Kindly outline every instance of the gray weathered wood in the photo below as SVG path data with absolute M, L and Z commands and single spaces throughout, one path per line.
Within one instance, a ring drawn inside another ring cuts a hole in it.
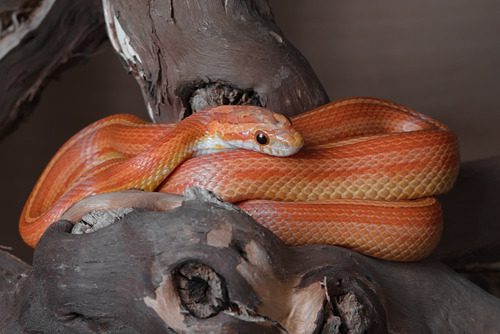
M 422 333 L 494 333 L 500 331 L 500 300 L 486 293 L 456 273 L 437 263 L 393 263 L 369 258 L 342 248 L 326 246 L 287 247 L 271 233 L 240 211 L 218 202 L 202 191 L 184 202 L 181 207 L 167 212 L 134 211 L 112 225 L 89 234 L 80 235 L 70 234 L 72 225 L 67 222 L 55 223 L 45 234 L 36 250 L 32 272 L 24 264 L 12 271 L 28 275 L 18 283 L 8 286 L 7 295 L 16 295 L 16 303 L 8 303 L 3 313 L 17 315 L 1 319 L 2 328 L 19 328 L 26 331 L 50 333 L 82 333 L 106 331 L 113 333 L 207 332 L 332 333 L 376 333 L 399 332 Z
M 500 333 L 500 301 L 441 264 L 434 262 L 404 264 L 375 260 L 341 248 L 330 246 L 287 247 L 271 233 L 231 206 L 200 191 L 184 202 L 182 206 L 169 212 L 134 211 L 109 226 L 95 228 L 95 232 L 77 235 L 69 233 L 73 225 L 63 221 L 54 224 L 41 239 L 32 268 L 0 250 L 0 300 L 0 332 L 84 333 L 95 332 L 125 333 L 198 331 L 203 332 L 329 333 L 396 332 L 426 333 L 461 332 Z M 259 104 L 292 115 L 326 102 L 327 96 L 305 59 L 286 40 L 275 25 L 267 2 L 262 0 L 196 1 L 148 1 L 104 0 L 104 7 L 112 43 L 138 81 L 153 119 L 158 121 L 177 120 L 199 109 L 215 104 Z M 30 101 L 53 71 L 69 58 L 93 51 L 102 40 L 102 19 L 97 1 L 46 1 L 38 4 L 53 7 L 43 25 L 32 30 L 33 39 L 19 39 L 19 44 L 0 59 L 0 88 L 7 87 L 5 98 L 0 99 L 0 133 L 4 134 L 24 113 L 25 101 Z M 481 165 L 466 165 L 455 192 L 444 198 L 447 226 L 443 242 L 435 256 L 461 269 L 491 257 L 499 239 L 496 235 L 498 160 Z M 29 21 L 29 14 L 0 37 L 0 44 Z M 484 233 L 469 227 L 477 216 L 488 226 Z M 2 17 L 2 27 L 15 22 L 10 14 Z M 13 58 L 23 65 L 8 71 Z M 475 211 L 486 212 L 485 216 L 475 215 Z M 55 42 L 42 43 L 56 36 Z M 53 34 L 64 29 L 64 35 Z
M 106 40 L 100 0 L 22 0 L 5 2 L 2 0 L 0 10 L 0 139 L 14 129 L 17 124 L 32 110 L 38 96 L 42 89 L 52 77 L 67 67 L 93 54 L 101 44 Z
M 291 115 L 296 114 L 327 102 L 328 98 L 318 79 L 305 59 L 285 38 L 273 21 L 271 11 L 267 1 L 259 0 L 196 1 L 192 0 L 152 1 L 118 0 L 104 0 L 104 12 L 111 42 L 139 83 L 151 118 L 156 121 L 177 121 L 195 111 L 211 105 L 226 104 L 256 104 Z

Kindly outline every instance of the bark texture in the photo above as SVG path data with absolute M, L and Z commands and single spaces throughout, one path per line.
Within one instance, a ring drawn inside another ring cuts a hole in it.
M 100 44 L 106 40 L 102 10 L 99 0 L 1 0 L 0 6 L 0 139 L 12 131 L 15 127 L 33 108 L 39 94 L 50 79 L 66 68 L 91 55 L 97 50 Z
M 500 300 L 486 293 L 456 273 L 437 263 L 394 263 L 372 259 L 344 249 L 330 246 L 287 247 L 271 233 L 235 207 L 219 201 L 206 191 L 193 189 L 179 208 L 166 212 L 133 211 L 112 225 L 89 234 L 80 235 L 70 234 L 72 224 L 62 221 L 55 224 L 45 234 L 36 250 L 32 269 L 2 252 L 3 274 L 10 278 L 2 293 L 2 300 L 7 300 L 0 318 L 1 328 L 16 329 L 8 332 L 79 333 L 97 332 L 126 333 L 232 332 L 245 333 L 376 333 L 399 332 L 422 333 L 461 333 L 465 332 L 494 333 L 499 331 Z
M 138 1 L 132 0 L 104 0 L 104 9 L 108 31 L 112 44 L 138 82 L 142 90 L 151 119 L 158 121 L 175 122 L 198 110 L 211 106 L 223 104 L 251 104 L 263 106 L 290 115 L 296 114 L 327 102 L 328 97 L 308 63 L 298 51 L 287 41 L 273 21 L 271 9 L 265 0 L 229 0 L 225 1 L 165 0 Z
M 342 248 L 330 246 L 287 247 L 271 233 L 232 205 L 221 202 L 209 193 L 195 189 L 188 193 L 181 206 L 166 212 L 127 210 L 92 215 L 80 231 L 92 233 L 71 234 L 72 225 L 65 221 L 58 222 L 46 231 L 35 252 L 33 267 L 28 266 L 4 251 L 0 253 L 0 333 L 146 333 L 212 332 L 217 333 L 464 333 L 500 333 L 500 300 L 437 261 L 443 261 L 492 292 L 498 292 L 498 256 L 500 247 L 498 194 L 500 157 L 464 165 L 456 189 L 444 199 L 446 226 L 443 242 L 431 261 L 419 263 L 393 263 L 372 259 Z M 258 104 L 292 115 L 327 102 L 327 96 L 305 59 L 286 40 L 275 25 L 267 2 L 262 0 L 193 1 L 163 0 L 103 0 L 106 23 L 112 43 L 141 87 L 152 119 L 156 121 L 175 121 L 205 107 L 220 104 Z M 0 50 L 7 50 L 0 59 L 0 89 L 6 89 L 6 97 L 0 99 L 0 133 L 4 135 L 25 112 L 28 104 L 54 71 L 70 59 L 93 52 L 102 40 L 103 23 L 99 1 L 29 1 L 37 6 L 0 7 L 2 30 Z M 20 27 L 33 20 L 37 11 L 44 14 L 43 24 L 31 25 L 30 38 L 18 37 L 14 48 L 5 48 L 7 37 L 20 34 Z

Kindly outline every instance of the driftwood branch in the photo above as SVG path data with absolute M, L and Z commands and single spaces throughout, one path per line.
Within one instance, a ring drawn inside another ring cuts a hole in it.
M 492 333 L 500 330 L 498 319 L 500 300 L 486 293 L 444 266 L 434 263 L 407 264 L 379 261 L 337 247 L 311 246 L 288 248 L 272 234 L 236 208 L 212 199 L 209 193 L 197 191 L 178 208 L 168 212 L 134 211 L 110 226 L 86 235 L 69 234 L 72 224 L 60 221 L 47 231 L 36 250 L 32 270 L 3 254 L 3 266 L 8 265 L 11 281 L 3 292 L 2 300 L 15 301 L 5 304 L 0 324 L 17 332 L 26 331 L 87 333 L 106 330 L 110 332 L 196 332 L 343 333 L 386 332 L 436 333 L 469 332 Z
M 92 216 L 97 223 L 90 234 L 70 235 L 71 225 L 64 221 L 54 224 L 44 236 L 35 252 L 33 268 L 0 250 L 0 310 L 0 333 L 27 332 L 67 333 L 110 332 L 124 333 L 161 332 L 320 333 L 407 332 L 415 333 L 472 332 L 482 333 L 499 332 L 500 301 L 436 260 L 444 261 L 494 292 L 499 283 L 495 271 L 500 237 L 498 233 L 498 158 L 482 162 L 465 164 L 455 192 L 443 198 L 447 225 L 443 242 L 430 262 L 408 264 L 384 262 L 331 246 L 286 247 L 271 233 L 237 210 L 203 192 L 195 192 L 178 208 L 164 213 L 136 210 L 115 215 L 111 225 L 101 224 L 110 214 Z M 274 23 L 269 5 L 263 0 L 234 0 L 222 1 L 104 0 L 104 12 L 111 41 L 142 90 L 151 118 L 156 121 L 176 121 L 206 106 L 221 104 L 258 104 L 292 115 L 327 102 L 328 98 L 315 75 L 303 57 L 283 36 Z M 46 80 L 68 60 L 93 53 L 103 39 L 103 22 L 99 1 L 24 1 L 33 5 L 7 9 L 0 7 L 1 31 L 0 50 L 8 50 L 0 59 L 0 86 L 7 94 L 0 99 L 0 133 L 4 135 L 24 114 Z M 20 36 L 22 25 L 30 28 L 30 38 L 18 37 L 14 47 L 5 48 L 8 36 Z M 35 13 L 44 13 L 43 24 L 33 25 Z
M 93 54 L 106 38 L 100 0 L 1 0 L 0 6 L 0 139 L 14 129 L 18 122 L 26 116 L 33 108 L 42 89 L 52 77 L 64 69 Z
M 177 121 L 197 110 L 218 104 L 252 104 L 264 106 L 291 115 L 328 102 L 328 97 L 308 63 L 298 51 L 287 41 L 273 21 L 270 8 L 266 1 L 235 0 L 223 1 L 158 1 L 104 0 L 104 12 L 111 42 L 139 83 L 151 118 L 156 121 Z

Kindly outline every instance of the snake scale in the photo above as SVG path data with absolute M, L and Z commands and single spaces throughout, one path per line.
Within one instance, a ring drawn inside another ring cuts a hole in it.
M 176 193 L 182 193 L 187 187 L 197 186 L 209 189 L 228 201 L 235 203 L 257 221 L 271 230 L 289 245 L 330 244 L 348 247 L 370 256 L 397 261 L 415 261 L 426 257 L 440 240 L 443 222 L 441 207 L 433 196 L 444 193 L 452 187 L 459 170 L 458 144 L 455 135 L 443 124 L 403 106 L 375 98 L 351 98 L 330 103 L 297 116 L 290 120 L 282 115 L 255 106 L 222 106 L 197 113 L 176 124 L 150 124 L 130 115 L 114 115 L 95 122 L 79 132 L 61 147 L 42 174 L 25 204 L 20 220 L 20 232 L 26 243 L 34 247 L 45 230 L 76 202 L 92 195 L 130 189 Z

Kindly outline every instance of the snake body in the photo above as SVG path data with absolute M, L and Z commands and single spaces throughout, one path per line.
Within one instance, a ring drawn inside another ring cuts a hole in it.
M 244 148 L 278 156 L 284 156 L 296 153 L 303 145 L 303 138 L 291 125 L 290 121 L 283 115 L 271 112 L 263 108 L 248 106 L 222 106 L 213 109 L 200 112 L 182 121 L 176 126 L 151 124 L 131 115 L 114 115 L 95 122 L 78 133 L 62 146 L 46 167 L 30 195 L 21 214 L 19 226 L 21 236 L 28 245 L 35 247 L 44 231 L 75 203 L 89 196 L 131 189 L 154 191 L 177 166 L 190 157 L 235 148 Z M 265 146 L 255 142 L 255 134 L 265 134 L 268 141 Z
M 301 151 L 289 157 L 281 158 L 250 151 L 258 151 L 263 147 L 252 148 L 234 134 L 247 131 L 247 138 L 254 139 L 255 128 L 248 132 L 242 117 L 221 121 L 232 124 L 232 141 L 244 148 L 206 155 L 220 149 L 228 149 L 218 140 L 206 140 L 203 145 L 197 144 L 206 133 L 214 110 L 191 116 L 176 126 L 146 123 L 130 116 L 113 116 L 95 123 L 78 134 L 62 147 L 42 175 L 29 198 L 20 219 L 21 234 L 27 243 L 34 246 L 45 229 L 76 201 L 94 194 L 134 188 L 150 191 L 181 193 L 189 186 L 200 186 L 213 191 L 226 200 L 236 203 L 256 220 L 273 231 L 288 244 L 297 245 L 316 243 L 341 245 L 352 248 L 368 255 L 391 260 L 410 261 L 422 259 L 431 252 L 439 240 L 442 228 L 442 213 L 438 202 L 432 196 L 446 192 L 451 188 L 458 173 L 459 158 L 456 137 L 441 123 L 405 107 L 386 101 L 370 98 L 353 98 L 331 103 L 293 118 L 293 128 L 302 134 L 305 145 Z M 302 140 L 296 133 L 283 140 L 295 139 L 293 146 L 301 148 Z M 281 145 L 265 153 L 286 155 Z M 286 130 L 278 130 L 279 136 L 290 130 L 286 120 L 280 119 L 278 123 L 287 125 Z M 254 107 L 238 107 L 238 114 Z

